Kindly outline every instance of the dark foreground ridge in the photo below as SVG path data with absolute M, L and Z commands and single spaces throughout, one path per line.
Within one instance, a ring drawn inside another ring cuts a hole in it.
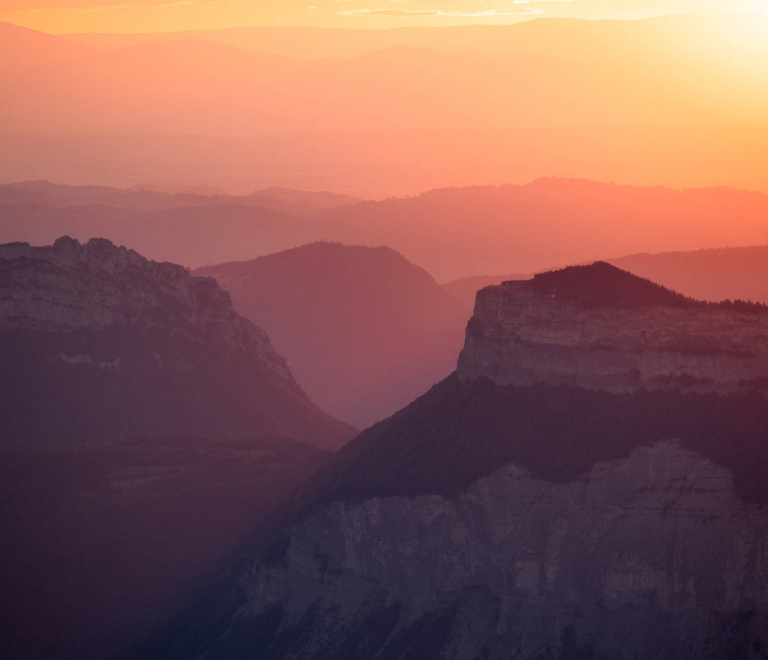
M 567 386 L 536 385 L 528 387 L 494 385 L 488 378 L 464 383 L 454 373 L 404 409 L 362 433 L 341 450 L 306 495 L 306 507 L 316 509 L 338 500 L 362 500 L 366 498 L 434 494 L 452 498 L 477 480 L 510 463 L 528 469 L 533 477 L 561 483 L 576 480 L 598 462 L 626 457 L 634 448 L 661 440 L 678 439 L 686 447 L 733 471 L 737 495 L 745 501 L 768 503 L 768 442 L 768 404 L 758 391 L 726 395 L 657 390 L 618 394 Z
M 606 262 L 599 261 L 589 265 L 571 266 L 561 269 L 535 274 L 531 280 L 510 281 L 502 284 L 516 284 L 525 288 L 588 308 L 613 308 L 640 309 L 657 306 L 683 308 L 695 308 L 718 306 L 725 308 L 736 308 L 758 312 L 765 309 L 766 305 L 739 300 L 725 300 L 717 303 L 709 302 L 686 296 L 650 280 L 636 275 Z

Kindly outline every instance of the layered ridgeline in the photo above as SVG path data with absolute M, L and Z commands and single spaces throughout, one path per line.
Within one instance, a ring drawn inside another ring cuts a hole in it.
M 533 273 L 559 265 L 593 262 L 613 255 L 768 244 L 768 194 L 723 188 L 673 190 L 657 187 L 637 187 L 569 179 L 538 179 L 523 185 L 482 186 L 438 189 L 410 197 L 353 203 L 348 196 L 269 189 L 247 196 L 196 195 L 124 190 L 94 186 L 69 186 L 32 182 L 0 186 L 0 242 L 24 241 L 36 245 L 47 245 L 63 234 L 84 241 L 93 236 L 105 237 L 117 244 L 129 245 L 148 258 L 194 267 L 248 260 L 318 241 L 340 241 L 349 245 L 389 246 L 429 272 L 440 283 L 483 273 L 505 275 L 494 283 L 510 278 L 509 273 Z M 711 273 L 721 272 L 733 285 L 725 288 L 697 287 L 683 292 L 700 297 L 766 299 L 752 283 L 754 275 L 728 265 L 728 259 L 712 260 L 704 255 L 706 277 L 696 277 L 700 284 L 710 281 Z M 616 265 L 658 282 L 664 268 L 634 270 L 634 264 Z M 760 254 L 735 257 L 735 263 L 744 264 L 748 258 L 760 272 Z M 677 276 L 662 280 L 665 285 L 680 287 L 686 280 Z M 673 269 L 691 273 L 691 263 Z M 464 286 L 449 287 L 461 296 Z M 310 207 L 326 209 L 306 215 Z M 622 218 L 620 231 L 615 218 Z
M 139 435 L 184 435 L 194 437 L 265 434 L 294 437 L 326 448 L 337 447 L 354 435 L 353 429 L 317 409 L 294 380 L 283 358 L 275 352 L 265 332 L 234 312 L 230 297 L 212 278 L 193 277 L 182 266 L 145 260 L 137 253 L 103 239 L 93 239 L 85 245 L 64 236 L 51 247 L 36 248 L 22 242 L 0 246 L 0 437 L 4 444 L 53 444 L 100 442 Z
M 726 392 L 714 376 L 712 391 L 685 391 L 678 376 L 731 350 L 725 338 L 749 340 L 756 356 L 762 351 L 759 331 L 768 313 L 762 307 L 704 306 L 602 264 L 545 275 L 526 287 L 507 284 L 482 291 L 458 371 L 394 416 L 366 430 L 340 451 L 305 491 L 283 529 L 228 578 L 230 582 L 133 651 L 138 658 L 375 658 L 398 659 L 689 658 L 760 657 L 768 642 L 768 492 L 764 478 L 768 464 L 768 405 L 759 390 Z M 554 385 L 548 360 L 534 385 L 509 385 L 516 364 L 501 358 L 518 350 L 516 337 L 530 321 L 538 318 L 537 343 L 568 336 L 561 348 L 582 362 L 592 340 L 614 344 L 597 348 L 598 364 L 620 359 L 627 346 L 622 335 L 652 337 L 657 327 L 673 326 L 678 340 L 708 340 L 710 348 L 691 364 L 680 349 L 681 366 L 655 388 L 616 392 L 611 381 Z M 712 314 L 731 334 L 689 321 L 697 315 Z

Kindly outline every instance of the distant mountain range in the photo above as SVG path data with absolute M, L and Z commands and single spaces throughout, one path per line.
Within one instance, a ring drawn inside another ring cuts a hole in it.
M 763 156 L 768 140 L 765 130 L 768 26 L 766 18 L 705 14 L 629 21 L 540 20 L 509 26 L 395 30 L 233 30 L 157 35 L 54 36 L 4 23 L 0 25 L 0 84 L 7 100 L 0 109 L 0 180 L 18 177 L 132 185 L 194 178 L 227 189 L 242 190 L 243 180 L 262 181 L 257 185 L 337 190 L 364 197 L 410 194 L 437 187 L 518 181 L 553 175 L 676 187 L 727 185 L 768 191 Z
M 67 39 L 2 23 L 0 27 L 0 77 L 9 99 L 0 112 L 7 133 L 76 133 L 242 135 L 259 133 L 406 128 L 411 129 L 473 127 L 682 125 L 694 114 L 699 125 L 761 125 L 767 109 L 764 95 L 768 52 L 759 37 L 768 33 L 768 20 L 735 17 L 727 22 L 693 16 L 630 22 L 541 21 L 484 33 L 491 34 L 494 45 L 474 46 L 484 41 L 483 30 L 466 30 L 470 37 L 459 53 L 456 35 L 421 36 L 417 31 L 404 44 L 397 34 L 388 36 L 391 44 L 343 59 L 297 59 L 204 39 L 151 40 L 118 49 L 98 50 Z M 716 68 L 715 45 L 728 48 L 728 62 Z M 692 46 L 681 53 L 678 34 L 684 30 Z M 454 42 L 445 49 L 425 48 L 424 42 Z M 695 36 L 709 36 L 708 49 L 695 42 Z M 745 43 L 748 29 L 755 37 Z M 749 84 L 734 84 L 734 77 Z
M 294 214 L 306 214 L 318 211 L 331 209 L 341 206 L 358 203 L 363 200 L 356 197 L 325 191 L 313 192 L 281 187 L 271 187 L 255 191 L 250 197 L 258 205 L 268 208 Z
M 607 260 L 612 264 L 640 276 L 645 277 L 689 296 L 709 301 L 740 300 L 768 303 L 768 244 L 758 246 L 708 249 L 685 252 L 676 252 L 657 254 L 639 254 Z
M 206 30 L 120 34 L 92 33 L 59 35 L 64 39 L 92 48 L 111 50 L 159 42 L 194 40 L 211 42 L 260 53 L 300 59 L 350 59 L 386 49 L 408 46 L 449 53 L 482 52 L 486 53 L 523 52 L 543 55 L 574 56 L 588 60 L 603 58 L 607 49 L 622 56 L 642 45 L 650 55 L 658 57 L 670 47 L 669 38 L 695 40 L 702 31 L 710 35 L 709 52 L 724 45 L 722 41 L 737 32 L 742 37 L 738 42 L 728 41 L 727 45 L 738 58 L 768 51 L 758 40 L 767 22 L 764 17 L 710 12 L 628 21 L 588 21 L 579 19 L 547 18 L 506 25 L 480 25 L 434 28 L 405 27 L 386 30 L 252 27 Z M 694 44 L 691 51 L 701 56 L 701 44 Z
M 42 184 L 0 188 L 0 241 L 27 241 L 33 244 L 48 244 L 65 233 L 82 241 L 97 236 L 131 246 L 150 258 L 195 267 L 254 258 L 316 241 L 338 241 L 348 244 L 391 247 L 442 282 L 485 273 L 527 273 L 550 267 L 636 253 L 768 244 L 768 194 L 722 188 L 678 190 L 624 186 L 581 180 L 543 179 L 525 185 L 483 186 L 434 190 L 415 197 L 349 203 L 349 198 L 312 193 L 313 205 L 340 204 L 326 210 L 305 214 L 306 195 L 295 192 L 289 202 L 274 192 L 242 197 L 206 197 L 118 191 L 88 187 L 63 188 Z M 283 211 L 265 209 L 267 196 Z M 39 192 L 54 196 L 55 200 L 39 196 Z
M 95 185 L 73 186 L 51 183 L 47 181 L 24 181 L 10 184 L 0 184 L 0 204 L 11 204 L 23 202 L 44 204 L 54 206 L 71 206 L 100 205 L 139 210 L 164 210 L 184 207 L 225 205 L 251 207 L 274 210 L 293 215 L 302 215 L 362 201 L 357 198 L 325 191 L 313 192 L 274 187 L 255 191 L 251 194 L 236 196 L 214 187 L 203 185 L 139 185 L 126 189 Z

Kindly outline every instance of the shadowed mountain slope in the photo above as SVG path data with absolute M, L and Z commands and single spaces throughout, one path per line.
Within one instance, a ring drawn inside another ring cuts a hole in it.
M 188 435 L 192 436 L 269 434 L 294 437 L 325 448 L 336 448 L 355 434 L 353 429 L 319 410 L 295 382 L 283 358 L 275 352 L 265 331 L 235 313 L 229 295 L 210 278 L 193 278 L 182 266 L 145 260 L 138 253 L 97 238 L 84 245 L 64 236 L 51 247 L 35 248 L 23 243 L 0 245 L 0 316 L 2 383 L 0 436 L 4 444 L 67 444 L 108 441 L 136 435 Z
M 285 356 L 299 383 L 324 410 L 363 428 L 395 411 L 453 370 L 466 318 L 459 306 L 425 271 L 386 247 L 371 248 L 330 243 L 316 243 L 249 261 L 201 268 L 195 273 L 212 277 L 231 293 L 237 310 L 269 333 L 278 351 Z
M 16 660 L 82 660 L 106 657 L 108 650 L 142 624 L 177 593 L 196 580 L 246 539 L 262 518 L 283 498 L 292 494 L 330 455 L 288 438 L 253 437 L 226 440 L 207 438 L 136 438 L 115 444 L 60 448 L 0 448 L 0 557 L 0 605 L 4 618 L 0 633 L 4 656 Z

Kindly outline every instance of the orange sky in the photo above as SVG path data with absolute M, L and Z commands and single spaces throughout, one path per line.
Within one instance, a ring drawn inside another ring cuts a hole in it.
M 485 23 L 490 24 L 510 23 L 545 16 L 563 16 L 589 19 L 618 18 L 625 19 L 690 12 L 723 11 L 768 15 L 768 0 L 0 0 L 0 21 L 6 21 L 51 33 L 85 32 L 149 32 L 212 29 L 243 26 L 300 26 L 348 28 L 386 28 L 402 26 L 440 26 Z

